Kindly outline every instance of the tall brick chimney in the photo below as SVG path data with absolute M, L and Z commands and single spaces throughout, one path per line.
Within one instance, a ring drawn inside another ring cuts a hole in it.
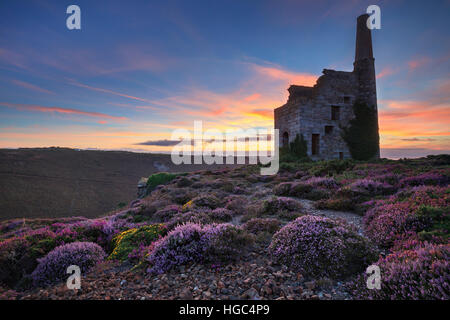
M 377 110 L 376 82 L 376 78 L 372 45 L 371 31 L 367 26 L 368 14 L 364 14 L 357 17 L 356 40 L 355 52 L 354 71 L 358 80 L 358 100 L 364 102 Z M 377 156 L 379 159 L 379 149 Z M 378 118 L 377 123 L 378 125 Z

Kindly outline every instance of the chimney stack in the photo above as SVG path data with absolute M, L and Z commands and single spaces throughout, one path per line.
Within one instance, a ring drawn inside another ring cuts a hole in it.
M 367 21 L 370 15 L 366 14 L 362 14 L 357 19 L 356 41 L 355 56 L 355 62 L 368 58 L 373 59 L 373 57 L 371 31 L 367 26 Z
M 357 78 L 359 87 L 358 92 L 358 98 L 361 102 L 365 102 L 369 106 L 377 108 L 376 89 L 376 81 L 375 70 L 372 46 L 371 30 L 367 26 L 367 20 L 370 16 L 367 14 L 362 14 L 357 19 L 356 42 L 354 68 L 354 72 Z
M 357 99 L 361 102 L 365 103 L 370 107 L 374 108 L 376 112 L 377 110 L 376 81 L 376 77 L 372 45 L 371 31 L 367 26 L 368 14 L 362 14 L 357 19 L 356 42 L 355 52 L 354 71 L 358 84 L 358 94 Z M 380 158 L 379 146 L 375 158 Z M 377 117 L 377 135 L 378 133 L 378 115 Z

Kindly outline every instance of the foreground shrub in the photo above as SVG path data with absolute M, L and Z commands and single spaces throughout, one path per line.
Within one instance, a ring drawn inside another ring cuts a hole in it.
M 235 261 L 240 255 L 245 254 L 245 250 L 253 241 L 253 237 L 243 229 L 227 223 L 211 225 L 206 227 L 205 237 L 208 239 L 208 247 L 206 253 L 206 260 L 215 264 L 226 264 Z
M 381 275 L 381 290 L 371 290 L 367 289 L 366 283 L 368 275 L 364 274 L 359 277 L 354 288 L 354 294 L 355 298 L 364 299 L 379 299 L 388 300 L 397 299 L 406 300 L 415 299 L 413 300 L 437 299 L 448 300 L 450 297 L 450 245 L 446 244 L 435 244 L 425 243 L 409 250 L 396 251 L 384 258 L 381 258 L 376 264 L 380 267 Z
M 355 209 L 355 204 L 353 200 L 352 199 L 344 198 L 334 198 L 330 199 L 322 199 L 318 201 L 314 204 L 317 209 L 328 209 L 338 211 L 351 211 Z
M 440 186 L 445 186 L 449 184 L 450 182 L 450 177 L 447 176 L 442 174 L 429 172 L 427 172 L 422 174 L 415 176 L 403 178 L 400 182 L 400 187 L 411 186 L 431 185 Z
M 350 185 L 349 187 L 351 191 L 354 195 L 368 196 L 383 195 L 391 194 L 394 190 L 393 186 L 385 182 L 384 183 L 376 181 L 369 179 L 359 179 Z
M 262 232 L 266 232 L 272 234 L 273 234 L 280 229 L 281 224 L 279 220 L 270 218 L 253 218 L 248 221 L 243 225 L 243 229 L 247 230 L 249 232 L 254 234 L 258 234 Z
M 332 160 L 317 162 L 309 170 L 309 174 L 316 176 L 331 176 L 335 175 L 340 174 L 345 171 L 353 168 L 355 164 L 351 159 L 347 159 L 345 160 Z
M 39 264 L 38 265 L 32 274 L 33 284 L 36 286 L 47 286 L 63 280 L 67 278 L 67 268 L 71 265 L 76 265 L 80 268 L 82 273 L 88 272 L 91 268 L 104 259 L 105 253 L 99 245 L 91 242 L 75 242 L 69 244 L 63 245 L 56 248 L 50 252 L 43 258 L 38 260 Z
M 345 277 L 363 270 L 368 265 L 376 259 L 376 252 L 373 246 L 349 226 L 326 218 L 315 216 L 307 215 L 298 218 L 285 226 L 276 233 L 273 237 L 269 249 L 274 260 L 288 266 L 294 270 L 309 276 L 339 278 Z
M 192 262 L 204 263 L 208 262 L 219 263 L 227 263 L 235 259 L 242 253 L 246 246 L 250 243 L 251 239 L 245 231 L 230 224 L 222 224 L 204 225 L 190 223 L 176 227 L 161 239 L 153 243 L 148 259 L 150 265 L 149 272 L 154 273 L 163 273 L 176 266 L 183 265 Z
M 335 189 L 339 187 L 339 184 L 334 178 L 330 177 L 313 177 L 303 182 L 305 183 L 313 187 L 313 188 L 318 187 L 323 187 L 329 189 Z
M 153 220 L 159 222 L 165 222 L 169 221 L 172 217 L 178 213 L 180 213 L 182 208 L 180 206 L 176 205 L 169 205 L 157 211 L 156 212 L 152 217 Z
M 240 196 L 236 195 L 232 195 L 225 198 L 225 208 L 230 210 L 236 214 L 243 214 L 243 210 L 247 204 L 248 202 L 247 198 Z
M 275 195 L 282 196 L 287 196 L 290 194 L 292 183 L 290 182 L 282 182 L 274 187 L 273 191 Z
M 379 245 L 385 247 L 390 247 L 397 240 L 403 239 L 424 231 L 444 235 L 448 235 L 448 220 L 450 199 L 450 195 L 447 188 L 441 187 L 423 186 L 400 192 L 389 199 L 377 202 L 373 208 L 368 210 L 365 215 L 363 220 L 367 235 Z
M 60 244 L 64 243 L 62 238 L 58 238 L 55 233 L 51 231 L 47 226 L 30 232 L 25 235 L 8 239 L 0 242 L 0 283 L 4 284 L 9 287 L 15 286 L 24 276 L 29 274 L 34 270 L 37 265 L 36 259 L 42 257 L 52 250 Z M 70 242 L 70 238 L 66 239 Z
M 233 213 L 231 210 L 224 208 L 217 208 L 212 211 L 211 210 L 210 216 L 214 222 L 229 222 L 231 221 L 233 217 Z
M 138 258 L 143 251 L 145 247 L 150 245 L 154 241 L 158 239 L 166 234 L 167 230 L 162 224 L 155 224 L 136 228 L 130 229 L 119 234 L 113 238 L 114 249 L 108 259 L 124 261 L 131 258 Z
M 168 183 L 177 177 L 177 174 L 170 173 L 164 172 L 159 172 L 161 173 L 151 174 L 147 181 L 147 186 L 148 190 L 152 190 L 157 187 L 156 186 Z
M 301 211 L 302 207 L 300 203 L 296 200 L 286 197 L 275 197 L 275 196 L 270 199 L 263 202 L 263 206 L 262 211 L 263 214 L 277 214 L 278 212 L 285 211 Z
M 214 195 L 211 194 L 207 195 L 201 195 L 196 197 L 187 203 L 183 206 L 183 209 L 189 209 L 195 207 L 203 207 L 213 209 L 215 209 L 221 205 L 221 201 Z
M 197 209 L 194 211 L 190 211 L 182 213 L 177 214 L 170 219 L 166 224 L 166 228 L 169 230 L 174 230 L 177 226 L 189 223 L 193 223 L 202 225 L 214 223 L 210 215 L 210 209 Z

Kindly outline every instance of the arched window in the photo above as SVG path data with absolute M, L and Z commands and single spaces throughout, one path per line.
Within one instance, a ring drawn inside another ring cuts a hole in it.
M 288 147 L 289 145 L 289 136 L 287 132 L 284 132 L 282 138 L 282 146 L 284 147 Z

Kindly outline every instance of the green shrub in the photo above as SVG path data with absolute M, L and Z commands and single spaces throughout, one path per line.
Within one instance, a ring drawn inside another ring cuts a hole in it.
M 108 259 L 124 261 L 129 259 L 129 255 L 134 251 L 132 250 L 138 250 L 143 247 L 150 245 L 154 241 L 166 234 L 167 230 L 162 224 L 153 224 L 155 225 L 142 226 L 144 227 L 130 229 L 123 232 L 119 234 L 113 238 L 114 249 Z
M 316 165 L 311 167 L 308 171 L 310 175 L 317 176 L 332 176 L 340 174 L 347 170 L 349 170 L 353 168 L 355 164 L 353 160 L 347 159 L 343 160 L 335 160 L 321 161 L 316 163 Z
M 442 237 L 445 239 L 449 239 L 450 229 L 450 225 L 449 208 L 441 208 L 423 205 L 417 209 L 416 215 L 424 222 L 429 226 L 419 233 L 419 237 L 423 240 L 430 240 L 434 237 Z
M 290 153 L 297 157 L 298 159 L 307 158 L 307 143 L 302 134 L 297 134 L 294 140 L 290 144 Z
M 361 102 L 356 102 L 353 106 L 353 110 L 355 117 L 350 121 L 349 126 L 343 129 L 342 137 L 348 146 L 353 159 L 360 160 L 369 160 L 375 158 L 379 151 L 379 140 L 377 111 L 374 107 L 370 107 L 366 104 Z
M 169 173 L 165 172 L 161 172 L 159 173 L 153 174 L 148 178 L 147 183 L 147 190 L 151 191 L 159 185 L 168 183 L 169 182 L 176 178 L 179 174 Z

